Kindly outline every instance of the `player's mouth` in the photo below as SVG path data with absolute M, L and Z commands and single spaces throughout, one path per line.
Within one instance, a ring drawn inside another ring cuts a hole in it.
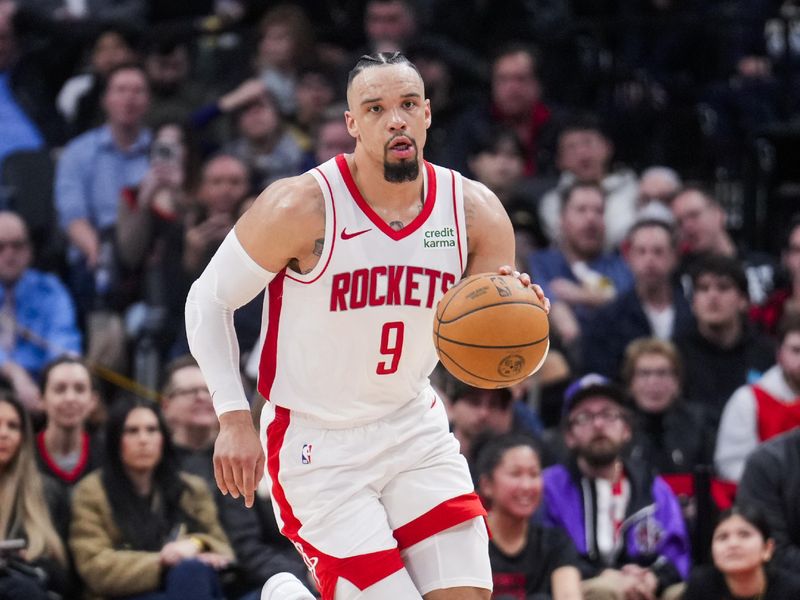
M 398 136 L 389 143 L 388 152 L 393 156 L 400 159 L 404 159 L 413 158 L 415 151 L 415 145 L 410 139 L 404 136 Z

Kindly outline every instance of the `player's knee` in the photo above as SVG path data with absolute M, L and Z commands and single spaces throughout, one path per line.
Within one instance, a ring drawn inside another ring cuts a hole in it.
M 488 534 L 482 517 L 477 517 L 432 536 L 400 552 L 406 567 L 416 586 L 427 599 L 429 593 L 445 593 L 441 598 L 465 598 L 470 599 L 489 598 L 492 585 L 492 575 L 487 551 L 488 541 Z M 462 595 L 453 594 L 455 589 L 464 590 Z M 440 595 L 430 597 L 438 599 Z

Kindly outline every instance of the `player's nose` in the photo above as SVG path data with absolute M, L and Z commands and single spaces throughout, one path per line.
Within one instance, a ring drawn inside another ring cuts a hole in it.
M 395 109 L 390 112 L 390 116 L 388 124 L 391 131 L 398 130 L 404 130 L 407 125 L 405 118 L 401 111 L 397 109 Z

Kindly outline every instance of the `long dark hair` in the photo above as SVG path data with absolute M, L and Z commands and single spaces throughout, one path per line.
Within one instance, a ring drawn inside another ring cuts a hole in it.
M 138 398 L 125 398 L 118 401 L 112 406 L 106 426 L 106 454 L 101 476 L 112 510 L 115 522 L 122 532 L 124 543 L 133 550 L 159 551 L 167 541 L 171 531 L 183 522 L 190 530 L 195 528 L 196 522 L 180 508 L 180 500 L 185 486 L 179 474 L 179 464 L 164 418 L 157 404 Z M 123 466 L 121 452 L 121 447 L 125 424 L 129 414 L 138 407 L 148 409 L 156 415 L 163 440 L 161 458 L 153 473 L 153 492 L 150 497 L 143 497 L 137 493 Z

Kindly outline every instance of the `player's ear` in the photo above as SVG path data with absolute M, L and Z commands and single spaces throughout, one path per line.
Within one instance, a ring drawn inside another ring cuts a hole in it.
M 432 117 L 430 101 L 429 99 L 425 99 L 425 112 L 424 110 L 426 130 L 431 127 Z
M 347 129 L 351 136 L 357 139 L 358 137 L 358 127 L 355 119 L 349 110 L 344 113 Z

